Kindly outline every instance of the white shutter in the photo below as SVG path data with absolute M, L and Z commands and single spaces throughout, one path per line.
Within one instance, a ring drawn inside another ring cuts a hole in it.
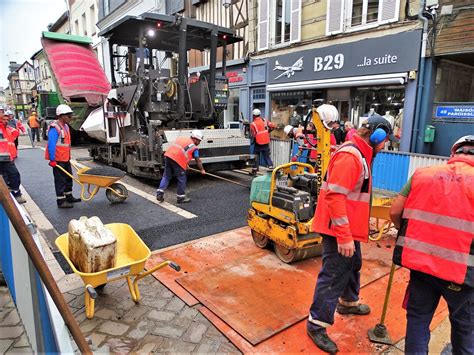
M 290 43 L 299 42 L 301 39 L 301 0 L 291 0 L 291 11 L 290 34 Z
M 258 3 L 259 8 L 258 11 L 258 50 L 264 50 L 268 49 L 269 45 L 269 10 L 270 0 L 260 0 Z
M 344 0 L 328 0 L 327 3 L 326 27 L 326 34 L 331 35 L 343 32 Z
M 399 21 L 398 20 L 399 18 L 400 0 L 381 0 L 379 4 L 379 22 L 380 24 Z

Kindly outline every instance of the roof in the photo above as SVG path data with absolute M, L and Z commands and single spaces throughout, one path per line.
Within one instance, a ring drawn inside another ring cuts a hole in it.
M 71 99 L 84 98 L 90 106 L 95 106 L 101 103 L 110 90 L 110 84 L 97 58 L 96 54 L 88 43 L 87 38 L 81 37 L 47 32 L 43 33 L 43 37 L 41 40 L 45 54 L 62 96 L 69 101 L 75 101 Z
M 52 32 L 54 32 L 56 31 L 68 20 L 69 16 L 68 11 L 65 11 L 56 21 L 55 23 L 48 26 L 48 30 Z
M 150 48 L 174 52 L 178 52 L 179 42 L 179 22 L 185 21 L 187 25 L 187 49 L 196 49 L 202 51 L 210 47 L 211 32 L 216 31 L 218 39 L 218 46 L 222 46 L 226 43 L 231 44 L 242 41 L 242 38 L 236 35 L 235 31 L 228 28 L 188 18 L 171 16 L 153 13 L 145 13 L 139 16 L 127 16 L 104 29 L 99 34 L 99 36 L 107 37 L 112 44 L 118 44 L 124 46 L 130 46 L 139 47 L 140 30 L 145 35 L 150 29 L 155 30 L 155 37 L 146 36 L 147 40 L 147 46 Z
M 26 66 L 31 66 L 29 67 L 33 68 L 33 66 L 30 62 L 26 61 L 22 63 L 15 71 L 17 72 L 22 68 Z

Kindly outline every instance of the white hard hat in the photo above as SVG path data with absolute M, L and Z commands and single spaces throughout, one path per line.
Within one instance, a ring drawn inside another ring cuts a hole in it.
M 289 125 L 288 125 L 284 127 L 284 132 L 287 136 L 293 129 L 293 126 Z
M 322 121 L 324 126 L 328 129 L 332 129 L 331 128 L 330 124 L 334 122 L 339 121 L 339 115 L 336 107 L 332 105 L 327 104 L 323 104 L 316 109 Z
M 253 110 L 252 113 L 253 116 L 259 116 L 261 115 L 261 111 L 260 110 L 256 108 L 256 109 Z
M 462 147 L 464 145 L 474 145 L 474 135 L 468 135 L 460 138 L 454 143 L 451 149 L 451 154 L 453 155 L 457 153 L 458 149 Z
M 191 132 L 191 138 L 194 138 L 199 140 L 202 141 L 203 137 L 203 135 L 202 131 L 196 129 Z
M 14 114 L 12 110 L 6 110 L 5 115 L 12 115 L 13 117 Z
M 56 109 L 56 116 L 60 116 L 60 115 L 73 113 L 73 111 L 68 105 L 64 104 L 60 104 Z

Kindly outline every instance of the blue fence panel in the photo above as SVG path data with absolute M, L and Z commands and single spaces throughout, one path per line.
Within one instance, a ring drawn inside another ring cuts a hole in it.
M 0 260 L 2 272 L 9 288 L 13 299 L 16 304 L 15 283 L 14 285 L 13 265 L 11 248 L 10 231 L 10 227 L 9 220 L 3 207 L 0 204 Z
M 398 193 L 407 181 L 410 162 L 410 156 L 405 154 L 380 152 L 376 157 L 373 166 L 373 187 Z

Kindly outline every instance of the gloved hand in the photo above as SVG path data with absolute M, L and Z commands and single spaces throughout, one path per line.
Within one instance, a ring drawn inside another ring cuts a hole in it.
M 297 156 L 293 156 L 291 159 L 292 162 L 297 162 L 298 157 Z
M 57 166 L 57 162 L 55 161 L 50 161 L 49 164 L 49 166 L 53 167 L 53 168 Z

